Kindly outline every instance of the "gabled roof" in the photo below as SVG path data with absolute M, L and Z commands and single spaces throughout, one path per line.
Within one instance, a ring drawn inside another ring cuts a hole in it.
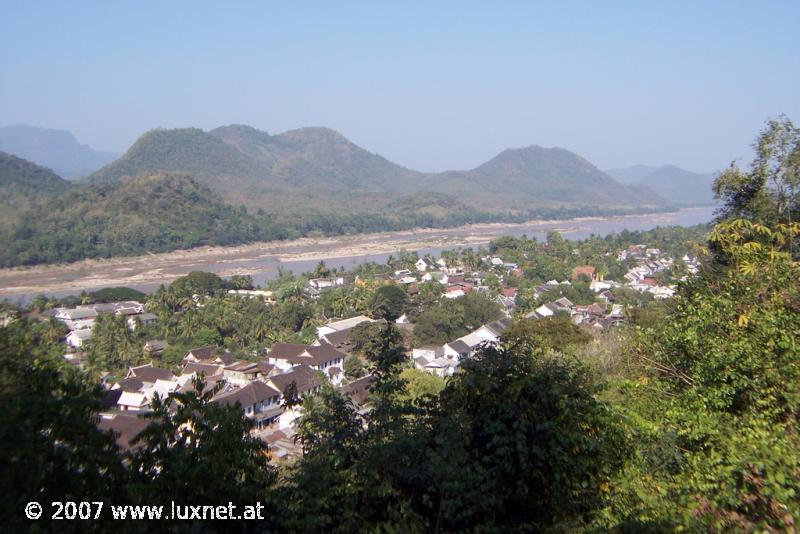
M 562 297 L 554 301 L 554 304 L 561 307 L 566 308 L 574 308 L 575 306 L 569 299 L 565 297 Z
M 335 349 L 340 350 L 349 351 L 352 344 L 350 340 L 350 331 L 353 328 L 349 328 L 346 330 L 340 330 L 337 332 L 332 332 L 321 337 L 320 340 L 334 347 Z
M 201 347 L 188 350 L 186 356 L 192 355 L 199 360 L 204 360 L 211 359 L 216 353 L 219 349 L 213 345 Z
M 97 424 L 98 428 L 102 431 L 111 431 L 115 438 L 117 446 L 124 450 L 132 448 L 132 443 L 137 435 L 143 431 L 148 425 L 150 421 L 136 415 L 126 414 L 116 414 L 110 417 L 102 417 Z
M 92 318 L 97 316 L 97 311 L 92 308 L 82 308 L 78 307 L 80 308 L 66 309 L 62 310 L 56 313 L 62 313 L 70 320 L 78 320 L 83 319 Z
M 134 377 L 130 378 L 127 378 L 119 381 L 115 384 L 115 388 L 119 389 L 125 392 L 132 392 L 130 393 L 138 392 L 144 386 L 142 379 Z
M 118 401 L 118 405 L 139 408 L 146 406 L 149 402 L 148 398 L 144 394 L 138 393 L 133 392 L 123 391 Z
M 153 367 L 152 364 L 148 364 L 130 368 L 126 378 L 140 378 L 143 382 L 154 383 L 158 380 L 172 380 L 176 377 L 170 370 Z
M 190 355 L 198 360 L 205 363 L 210 363 L 218 361 L 225 364 L 233 363 L 233 357 L 223 349 L 221 349 L 213 345 L 189 350 L 184 357 L 185 361 Z
M 498 337 L 509 327 L 511 323 L 511 319 L 502 319 L 485 325 L 485 327 Z
M 375 376 L 369 374 L 348 384 L 341 387 L 342 392 L 353 400 L 354 403 L 361 404 L 367 399 L 369 391 L 372 385 L 376 380 Z
M 87 328 L 88 329 L 84 329 L 74 330 L 69 333 L 68 336 L 74 336 L 81 340 L 81 341 L 85 341 L 91 338 L 92 334 L 92 330 Z
M 222 365 L 194 362 L 187 362 L 182 369 L 182 374 L 193 374 L 191 373 L 203 374 L 207 377 L 217 375 L 222 373 L 223 369 Z
M 339 331 L 346 330 L 351 328 L 363 322 L 374 322 L 374 320 L 362 315 L 357 316 L 337 321 L 329 322 L 323 326 Z
M 270 377 L 270 383 L 273 385 L 284 395 L 287 387 L 294 381 L 298 394 L 303 394 L 323 384 L 315 371 L 306 365 L 300 365 L 283 374 Z
M 459 354 L 466 354 L 470 352 L 471 348 L 468 344 L 463 341 L 459 339 L 448 344 L 448 346 L 455 350 Z
M 154 351 L 163 351 L 167 346 L 167 342 L 164 340 L 151 340 L 146 342 L 144 346 L 145 350 Z
M 260 380 L 254 380 L 246 385 L 218 395 L 211 401 L 223 405 L 234 405 L 238 402 L 242 407 L 251 406 L 269 399 L 280 396 L 280 392 L 276 390 Z
M 307 364 L 313 366 L 321 366 L 338 359 L 344 359 L 347 355 L 339 351 L 332 345 L 327 343 L 323 343 L 317 346 L 283 343 L 275 343 L 271 349 L 268 356 L 272 358 L 285 360 L 294 365 Z

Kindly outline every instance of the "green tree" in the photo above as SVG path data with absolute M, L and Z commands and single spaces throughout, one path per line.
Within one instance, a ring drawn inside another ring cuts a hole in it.
M 244 416 L 241 405 L 223 406 L 210 400 L 220 387 L 206 388 L 202 378 L 195 378 L 192 390 L 172 393 L 165 399 L 154 398 L 151 413 L 145 415 L 151 424 L 137 437 L 142 446 L 133 450 L 129 457 L 134 478 L 132 490 L 134 500 L 145 503 L 174 501 L 182 505 L 195 505 L 199 503 L 253 503 L 267 501 L 265 517 L 272 519 L 274 512 L 269 500 L 269 489 L 275 481 L 275 472 L 268 464 L 268 454 L 265 443 L 249 434 L 254 423 Z
M 405 383 L 403 398 L 412 401 L 417 401 L 429 398 L 434 398 L 440 393 L 444 386 L 445 382 L 441 377 L 412 368 L 405 368 L 400 373 L 400 377 Z
M 353 380 L 360 378 L 364 375 L 365 370 L 364 365 L 360 358 L 356 356 L 350 356 L 345 359 L 343 366 L 346 378 Z
M 254 282 L 252 276 L 248 275 L 233 275 L 225 281 L 225 286 L 227 289 L 240 290 L 250 290 L 254 289 Z
M 113 371 L 126 368 L 139 362 L 142 355 L 143 342 L 137 339 L 136 334 L 129 328 L 125 317 L 109 314 L 100 314 L 95 320 L 92 335 L 86 346 L 87 359 L 90 368 L 95 371 Z
M 107 505 L 126 502 L 125 472 L 113 438 L 99 431 L 95 424 L 100 407 L 100 387 L 89 384 L 79 372 L 59 361 L 59 345 L 47 340 L 42 327 L 22 319 L 0 330 L 0 401 L 3 407 L 3 422 L 0 426 L 0 488 L 4 493 L 0 508 L 3 526 L 11 531 L 28 531 L 32 526 L 23 513 L 27 501 L 39 501 L 46 509 L 52 501 L 81 501 L 90 495 L 105 501 Z
M 484 348 L 477 356 L 462 362 L 462 372 L 455 374 L 446 385 L 428 424 L 433 428 L 427 459 L 430 463 L 432 486 L 424 492 L 430 496 L 430 521 L 442 530 L 468 530 L 491 531 L 511 529 L 520 531 L 575 530 L 589 523 L 611 496 L 610 478 L 621 468 L 626 452 L 621 422 L 602 401 L 597 400 L 597 388 L 586 369 L 576 363 L 553 357 L 546 357 L 541 349 L 531 349 L 527 343 L 507 349 Z
M 404 313 L 406 309 L 408 298 L 406 292 L 401 288 L 395 285 L 383 285 L 374 292 L 370 303 L 370 307 L 374 317 L 386 319 L 388 321 L 394 321 Z
M 723 207 L 720 213 L 720 220 L 735 218 L 744 218 L 763 223 L 784 223 L 800 220 L 800 131 L 785 115 L 768 122 L 766 127 L 760 134 L 755 144 L 756 157 L 748 173 L 733 165 L 715 180 L 714 189 L 716 194 L 723 202 Z
M 204 296 L 217 294 L 225 288 L 225 283 L 219 276 L 213 273 L 198 271 L 194 271 L 173 281 L 169 288 L 171 292 L 180 298 L 191 297 L 194 295 Z
M 800 334 L 800 288 L 797 283 L 800 267 L 791 257 L 790 248 L 800 231 L 799 223 L 766 226 L 746 220 L 732 220 L 717 224 L 709 239 L 724 261 L 682 289 L 681 295 L 662 322 L 642 332 L 634 353 L 644 372 L 626 385 L 624 403 L 638 450 L 620 485 L 617 514 L 635 528 L 649 528 L 658 523 L 668 529 L 765 531 L 791 529 L 800 515 L 800 459 L 797 420 L 800 413 L 800 371 L 797 348 Z

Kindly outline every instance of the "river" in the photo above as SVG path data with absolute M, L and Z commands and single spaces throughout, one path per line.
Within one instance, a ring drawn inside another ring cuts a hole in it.
M 437 256 L 444 250 L 460 247 L 477 247 L 503 235 L 535 237 L 541 241 L 549 230 L 558 230 L 568 239 L 583 239 L 593 234 L 603 236 L 624 230 L 647 230 L 660 226 L 689 226 L 712 221 L 715 207 L 681 209 L 677 212 L 642 215 L 576 219 L 559 221 L 535 221 L 519 224 L 495 224 L 473 225 L 449 229 L 429 229 L 316 239 L 306 238 L 294 241 L 255 244 L 236 247 L 218 247 L 106 260 L 88 260 L 74 264 L 0 270 L 0 298 L 23 304 L 39 293 L 60 297 L 112 286 L 125 286 L 148 292 L 186 273 L 199 270 L 218 273 L 222 276 L 249 274 L 259 286 L 276 276 L 279 267 L 297 273 L 311 271 L 321 259 L 331 267 L 351 268 L 368 260 L 381 263 L 401 249 Z

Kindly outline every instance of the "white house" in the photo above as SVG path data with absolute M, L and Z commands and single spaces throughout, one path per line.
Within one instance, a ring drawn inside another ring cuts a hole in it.
M 92 333 L 91 329 L 87 329 L 73 330 L 66 336 L 66 340 L 67 344 L 74 348 L 79 348 L 83 346 L 85 342 L 91 338 Z
M 612 288 L 612 286 L 609 282 L 594 280 L 590 284 L 590 288 L 593 292 L 598 293 Z
M 664 299 L 671 298 L 675 295 L 675 290 L 669 287 L 661 286 L 655 286 L 649 288 L 649 292 L 654 295 L 654 298 L 659 299 Z
M 425 371 L 438 376 L 443 377 L 450 376 L 454 374 L 459 365 L 459 361 L 441 357 L 429 362 L 425 367 Z
M 335 278 L 318 278 L 309 280 L 308 285 L 313 288 L 319 290 L 344 285 L 344 277 L 337 277 Z
M 374 322 L 374 320 L 368 317 L 361 315 L 350 318 L 331 322 L 324 325 L 317 327 L 317 338 L 319 339 L 328 334 L 349 329 L 365 321 Z
M 427 272 L 425 271 L 436 269 L 436 264 L 425 258 L 420 258 L 415 264 L 415 268 L 420 272 Z
M 261 380 L 255 380 L 240 387 L 226 388 L 211 401 L 221 405 L 229 406 L 238 404 L 247 418 L 253 420 L 255 424 L 254 431 L 259 431 L 275 423 L 284 412 L 280 402 L 281 393 L 277 390 Z
M 327 343 L 322 343 L 318 346 L 286 343 L 274 343 L 267 356 L 268 362 L 280 370 L 287 371 L 297 366 L 305 365 L 315 370 L 327 373 L 332 368 L 342 369 L 346 355 Z
M 119 409 L 123 411 L 134 410 L 140 410 L 149 405 L 150 401 L 148 397 L 142 393 L 123 391 L 120 396 L 117 402 Z

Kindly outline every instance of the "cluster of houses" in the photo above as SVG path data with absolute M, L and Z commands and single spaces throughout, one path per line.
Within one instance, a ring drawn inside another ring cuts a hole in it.
M 97 317 L 101 314 L 114 314 L 125 318 L 130 329 L 134 330 L 140 325 L 152 324 L 158 319 L 154 314 L 146 312 L 143 304 L 136 301 L 122 301 L 113 303 L 100 303 L 70 308 L 57 308 L 52 311 L 54 318 L 66 324 L 70 331 L 66 338 L 67 344 L 76 349 L 81 348 L 91 337 L 94 324 Z
M 412 356 L 415 368 L 442 377 L 450 376 L 456 372 L 463 360 L 472 356 L 482 347 L 486 345 L 498 345 L 503 332 L 510 326 L 511 320 L 507 318 L 484 325 L 473 331 L 459 338 L 440 347 L 428 347 L 416 348 L 412 350 Z
M 319 391 L 325 377 L 333 386 L 338 387 L 356 403 L 361 404 L 366 400 L 373 379 L 370 375 L 344 384 L 343 364 L 348 352 L 350 329 L 371 318 L 361 316 L 318 326 L 318 339 L 312 344 L 275 343 L 264 358 L 256 362 L 236 360 L 225 350 L 214 346 L 201 347 L 187 351 L 182 360 L 179 374 L 149 364 L 130 368 L 125 377 L 107 388 L 104 402 L 105 410 L 101 418 L 101 428 L 115 430 L 119 445 L 126 448 L 134 446 L 132 442 L 142 425 L 132 421 L 132 416 L 150 410 L 156 396 L 163 398 L 174 392 L 184 392 L 195 388 L 197 378 L 202 376 L 205 390 L 217 389 L 211 402 L 226 406 L 239 405 L 245 417 L 253 421 L 253 433 L 269 444 L 273 456 L 277 461 L 295 457 L 299 452 L 294 440 L 295 421 L 304 411 L 298 402 L 304 395 L 312 395 Z M 336 347 L 345 347 L 345 352 Z
M 641 292 L 648 292 L 658 299 L 671 298 L 675 293 L 675 286 L 660 285 L 658 281 L 658 274 L 669 271 L 673 266 L 675 260 L 663 254 L 658 248 L 647 248 L 643 245 L 632 245 L 619 253 L 618 260 L 623 261 L 633 258 L 637 265 L 630 269 L 624 276 L 626 286 Z M 699 272 L 700 265 L 698 259 L 687 254 L 681 258 L 688 272 L 693 275 Z

